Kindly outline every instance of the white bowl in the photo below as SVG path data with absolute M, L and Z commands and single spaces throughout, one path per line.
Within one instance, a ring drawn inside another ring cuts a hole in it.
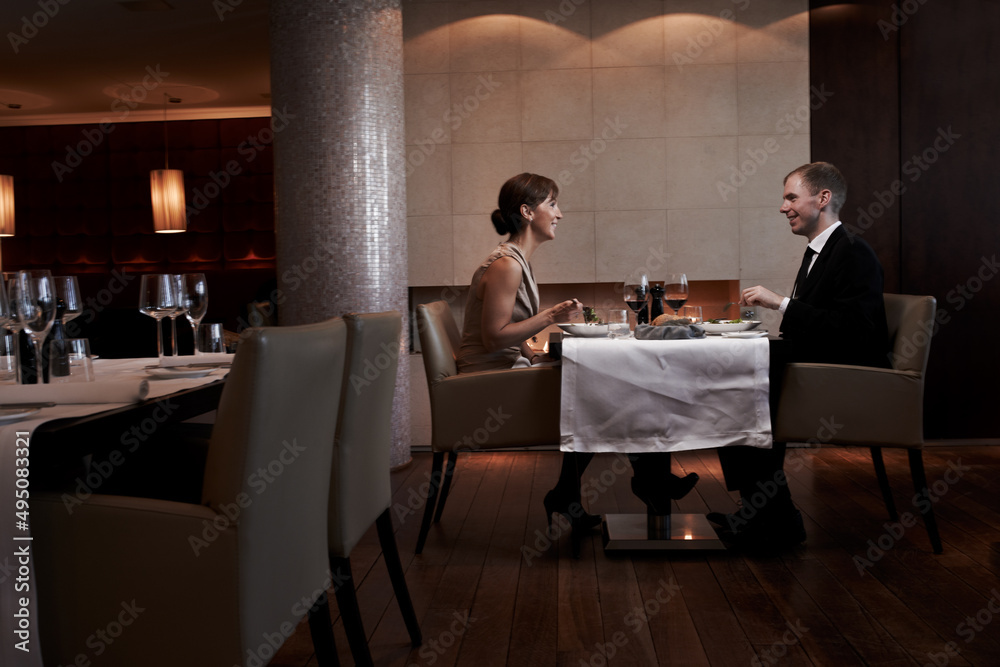
M 561 323 L 557 324 L 564 332 L 574 336 L 587 337 L 607 337 L 608 333 L 608 324 L 570 323 Z
M 726 320 L 720 320 L 720 323 L 711 323 L 705 322 L 700 325 L 709 333 L 717 333 L 737 331 L 744 331 L 753 329 L 760 325 L 762 321 L 749 321 L 745 320 L 736 323 Z

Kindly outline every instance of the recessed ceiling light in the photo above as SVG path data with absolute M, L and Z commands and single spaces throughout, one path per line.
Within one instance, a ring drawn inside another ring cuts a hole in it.
M 167 11 L 175 9 L 172 5 L 162 0 L 120 0 L 117 4 L 130 11 L 139 12 Z
M 219 98 L 219 92 L 208 88 L 181 83 L 170 83 L 168 92 L 161 88 L 141 82 L 113 84 L 103 89 L 103 93 L 111 98 L 121 100 L 133 108 L 139 105 L 159 107 L 164 104 L 164 94 L 166 93 L 168 102 L 178 104 L 182 102 L 190 105 L 206 103 Z

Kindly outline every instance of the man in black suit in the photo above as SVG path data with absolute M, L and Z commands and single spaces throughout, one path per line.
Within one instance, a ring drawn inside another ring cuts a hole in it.
M 782 209 L 794 234 L 807 237 L 809 243 L 790 298 L 758 285 L 742 290 L 740 304 L 774 309 L 782 313 L 782 340 L 771 346 L 770 393 L 772 425 L 775 419 L 785 365 L 791 362 L 833 363 L 888 367 L 889 344 L 883 296 L 883 270 L 873 250 L 864 240 L 847 232 L 838 218 L 847 194 L 845 178 L 834 165 L 818 161 L 798 168 L 785 177 Z M 783 470 L 785 443 L 775 442 L 771 451 L 743 446 L 718 450 L 728 489 L 740 491 L 742 508 L 735 514 L 711 513 L 708 518 L 729 530 L 734 541 L 749 546 L 790 546 L 806 539 L 800 512 L 793 505 Z

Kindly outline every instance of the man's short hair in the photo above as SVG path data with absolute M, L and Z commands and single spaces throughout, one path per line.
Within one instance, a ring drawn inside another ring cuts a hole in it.
M 794 175 L 799 175 L 804 185 L 809 189 L 810 193 L 814 195 L 825 189 L 831 190 L 830 210 L 834 215 L 838 215 L 845 202 L 847 193 L 847 184 L 843 175 L 837 167 L 830 163 L 824 162 L 815 162 L 798 167 L 785 177 L 784 182 Z

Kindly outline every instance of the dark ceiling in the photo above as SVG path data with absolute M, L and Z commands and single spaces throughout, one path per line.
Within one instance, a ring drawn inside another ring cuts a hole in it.
M 267 0 L 5 0 L 0 5 L 0 34 L 5 35 L 0 51 L 0 125 L 52 124 L 162 119 L 167 98 L 181 101 L 166 105 L 169 119 L 266 115 L 270 92 L 268 46 Z

